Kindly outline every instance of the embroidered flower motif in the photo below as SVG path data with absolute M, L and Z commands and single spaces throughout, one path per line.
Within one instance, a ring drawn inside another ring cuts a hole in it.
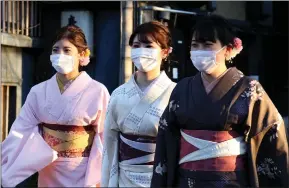
M 160 122 L 160 126 L 159 127 L 164 130 L 168 125 L 168 124 L 165 118 L 161 119 L 160 118 L 159 124 Z
M 248 89 L 244 91 L 244 93 L 240 96 L 242 97 L 249 98 L 249 97 L 253 100 L 262 100 L 263 95 L 264 93 L 264 91 L 262 87 L 259 83 L 258 81 L 254 80 L 253 80 L 248 84 L 250 85 Z
M 179 106 L 173 99 L 169 104 L 169 112 L 173 111 L 177 111 L 176 110 Z
M 274 139 L 278 138 L 278 132 L 280 128 L 281 124 L 283 120 L 281 115 L 277 112 L 278 114 L 278 121 L 274 123 L 274 124 L 268 132 L 270 135 L 270 141 L 271 143 Z
M 163 175 L 163 173 L 167 172 L 167 169 L 164 163 L 162 166 L 161 163 L 159 163 L 155 170 L 155 172 L 161 175 Z
M 257 165 L 257 171 L 259 175 L 264 175 L 270 178 L 270 179 L 274 179 L 280 175 L 281 173 L 280 169 L 279 171 L 277 167 L 278 166 L 274 166 L 275 163 L 274 162 L 271 158 L 266 158 L 265 157 L 264 162 L 263 162 L 259 165 Z
M 188 179 L 188 184 L 189 188 L 194 188 L 196 183 L 196 180 L 192 178 L 188 178 L 187 181 Z
M 90 61 L 90 56 L 89 58 L 90 54 L 90 50 L 88 49 L 86 49 L 85 52 L 84 59 L 83 57 L 80 61 L 80 65 L 83 66 L 87 66 Z

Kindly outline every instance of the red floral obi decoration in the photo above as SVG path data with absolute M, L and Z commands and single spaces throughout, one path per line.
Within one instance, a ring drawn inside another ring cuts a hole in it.
M 47 124 L 43 123 L 39 125 L 41 130 L 43 138 L 50 147 L 54 150 L 58 152 L 58 156 L 67 158 L 84 157 L 89 157 L 94 138 L 95 134 L 94 128 L 91 125 L 87 126 L 64 125 L 52 124 Z

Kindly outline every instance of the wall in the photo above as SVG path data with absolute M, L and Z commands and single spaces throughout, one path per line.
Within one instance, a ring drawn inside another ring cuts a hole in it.
M 111 10 L 107 11 L 101 11 L 97 12 L 95 20 L 95 33 L 94 31 L 96 53 L 95 66 L 95 71 L 94 78 L 98 81 L 102 83 L 106 86 L 110 93 L 117 87 L 120 85 L 118 81 L 119 77 L 120 57 L 120 13 L 116 11 Z
M 22 69 L 22 79 L 23 77 L 22 86 L 22 103 L 23 105 L 25 101 L 27 96 L 31 89 L 35 84 L 35 66 L 37 58 L 42 51 L 42 49 L 23 48 L 22 51 L 22 60 L 23 64 Z
M 22 100 L 21 96 L 22 94 L 21 90 L 22 80 L 22 53 L 21 48 L 14 47 L 8 46 L 3 46 L 2 44 L 1 49 L 1 60 L 2 64 L 1 71 L 2 81 L 1 79 L 2 84 L 8 84 L 17 86 L 16 110 L 17 115 L 18 114 L 22 105 Z
M 216 1 L 216 10 L 214 13 L 225 17 L 231 19 L 243 20 L 243 22 L 246 18 L 246 2 L 244 1 Z

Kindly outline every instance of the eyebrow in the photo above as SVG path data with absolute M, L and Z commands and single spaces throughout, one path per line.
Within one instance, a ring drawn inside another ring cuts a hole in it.
M 216 43 L 214 42 L 209 40 L 203 41 L 192 40 L 192 44 L 193 42 L 202 43 L 206 43 L 207 42 L 212 43 Z
M 67 46 L 63 47 L 66 49 L 70 49 L 72 47 Z M 59 46 L 55 46 L 52 48 L 59 48 Z

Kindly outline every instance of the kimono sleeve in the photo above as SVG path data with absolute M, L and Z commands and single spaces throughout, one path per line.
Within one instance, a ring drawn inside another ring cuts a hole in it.
M 176 178 L 177 174 L 176 174 L 178 166 L 179 152 L 180 129 L 177 125 L 176 117 L 175 113 L 178 107 L 178 102 L 175 96 L 176 88 L 175 88 L 170 97 L 169 104 L 166 108 L 160 120 L 159 125 L 157 139 L 155 155 L 153 171 L 153 175 L 151 183 L 151 188 L 167 187 L 171 187 L 176 186 Z
M 103 157 L 102 162 L 101 183 L 101 187 L 118 187 L 118 139 L 119 135 L 118 126 L 115 120 L 115 117 L 113 112 L 115 107 L 114 100 L 115 102 L 114 98 L 111 98 L 108 107 L 106 115 L 104 130 L 104 138 Z
M 268 96 L 257 81 L 251 81 L 249 93 L 250 99 L 249 110 L 247 122 L 248 127 L 250 127 L 248 139 L 249 145 L 249 163 L 251 183 L 252 186 L 261 187 L 288 187 L 289 176 L 288 169 L 289 171 L 288 148 L 288 139 L 286 135 L 286 131 L 283 119 Z
M 101 93 L 98 97 L 99 101 L 98 100 L 99 109 L 97 113 L 96 119 L 94 123 L 92 124 L 94 125 L 96 134 L 95 134 L 88 162 L 86 173 L 85 182 L 85 186 L 91 186 L 95 185 L 99 186 L 101 179 L 101 163 L 103 147 L 103 138 L 104 122 L 106 114 L 107 107 L 110 96 L 108 90 L 103 86 Z
M 55 160 L 57 157 L 57 152 L 53 151 L 49 146 L 43 139 L 39 133 L 38 126 L 37 126 L 40 122 L 38 118 L 37 110 L 37 98 L 33 88 L 32 88 L 28 95 L 26 100 L 23 106 L 20 111 L 20 113 L 12 125 L 11 129 L 7 137 L 1 145 L 2 147 L 2 156 L 1 160 L 2 174 L 2 187 L 13 187 L 20 183 Z

